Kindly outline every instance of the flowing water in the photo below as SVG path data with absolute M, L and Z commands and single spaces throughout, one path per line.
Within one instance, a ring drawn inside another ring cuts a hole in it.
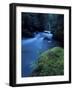
M 34 35 L 36 36 L 32 38 L 24 39 L 22 41 L 22 52 L 21 50 L 22 56 L 22 74 L 21 72 L 23 78 L 24 77 L 29 77 L 31 74 L 33 70 L 32 65 L 32 63 L 36 61 L 37 60 L 38 60 L 39 55 L 43 52 L 49 49 L 50 48 L 57 46 L 59 46 L 59 42 L 53 40 L 52 37 L 50 37 L 52 34 L 50 32 L 48 37 L 51 39 L 45 39 L 44 35 L 42 34 L 44 33 L 39 33 Z

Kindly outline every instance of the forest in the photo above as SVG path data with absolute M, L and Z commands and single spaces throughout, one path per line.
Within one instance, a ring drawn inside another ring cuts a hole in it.
M 61 42 L 62 46 L 64 46 L 63 43 L 64 45 L 63 41 L 64 43 L 64 15 L 60 14 L 62 15 L 58 14 L 49 14 L 35 13 L 22 13 L 22 38 L 27 37 L 34 37 L 34 32 L 44 32 L 42 31 L 47 30 L 48 32 L 49 28 L 53 34 L 53 39 L 57 40 Z
M 22 48 L 22 77 L 29 76 L 47 76 L 60 75 L 64 75 L 64 15 L 62 14 L 52 14 L 44 13 L 46 14 L 42 13 L 26 13 L 22 12 L 22 20 L 21 18 L 22 22 L 22 43 L 25 42 L 25 43 Z M 46 31 L 50 31 L 49 35 L 53 34 L 52 35 L 52 39 L 44 39 L 41 37 L 41 33 L 44 33 Z M 27 62 L 28 60 L 28 64 Z

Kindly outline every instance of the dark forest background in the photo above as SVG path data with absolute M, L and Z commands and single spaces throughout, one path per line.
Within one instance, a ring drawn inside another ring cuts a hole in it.
M 44 30 L 49 31 L 50 30 L 53 34 L 53 39 L 54 39 L 61 42 L 61 43 L 63 47 L 64 42 L 63 44 L 64 40 L 64 15 L 60 14 L 50 14 L 36 13 L 26 13 L 22 12 L 22 38 L 33 37 L 34 37 L 34 33 L 37 32 L 35 33 L 46 31 Z

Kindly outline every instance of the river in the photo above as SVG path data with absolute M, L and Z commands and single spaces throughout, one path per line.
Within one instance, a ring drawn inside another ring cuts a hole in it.
M 22 51 L 21 49 L 22 57 L 21 55 L 22 59 L 22 61 L 21 65 L 22 63 L 21 67 L 22 65 L 21 69 L 22 73 L 21 71 L 21 76 L 24 77 L 29 77 L 31 75 L 33 68 L 32 67 L 32 63 L 36 61 L 37 60 L 38 60 L 39 55 L 43 52 L 50 48 L 57 46 L 59 46 L 59 42 L 55 41 L 52 39 L 48 40 L 43 38 L 45 37 L 42 36 L 42 33 L 39 33 L 34 36 L 36 37 L 25 39 L 23 39 L 21 45 L 22 43 Z

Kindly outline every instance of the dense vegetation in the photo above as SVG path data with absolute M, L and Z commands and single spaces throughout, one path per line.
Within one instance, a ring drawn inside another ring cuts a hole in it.
M 22 37 L 26 37 L 31 36 L 29 37 L 33 36 L 33 33 L 36 32 L 41 32 L 47 29 L 49 29 L 49 28 L 45 26 L 48 26 L 48 22 L 49 24 L 48 20 L 49 16 L 48 18 L 48 14 L 36 13 L 22 13 Z
M 56 14 L 58 15 L 54 14 L 50 14 L 49 17 L 49 21 L 52 33 L 53 33 L 53 39 L 54 39 L 61 42 L 61 45 L 63 48 L 64 44 L 64 17 L 65 16 L 61 15 Z
M 42 53 L 37 61 L 38 62 L 35 62 L 33 66 L 35 67 L 33 67 L 34 69 L 32 73 L 32 76 L 48 76 L 59 75 L 63 75 L 64 73 L 64 52 L 63 48 L 59 47 L 55 47 L 51 49 L 46 51 L 47 52 Z
M 41 32 L 45 30 L 49 31 L 50 30 L 53 34 L 53 39 L 54 39 L 61 42 L 61 43 L 63 47 L 64 37 L 64 15 L 60 14 L 49 14 L 35 13 L 22 13 L 22 37 L 34 37 L 34 32 Z

